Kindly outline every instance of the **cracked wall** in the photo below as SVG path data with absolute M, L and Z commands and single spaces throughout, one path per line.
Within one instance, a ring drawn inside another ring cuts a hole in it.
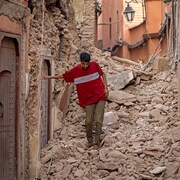
M 74 0 L 72 3 L 68 0 L 62 0 L 58 6 L 55 1 L 47 2 L 43 8 L 42 2 L 36 1 L 33 2 L 33 9 L 31 17 L 29 47 L 29 62 L 30 72 L 29 70 L 30 81 L 29 92 L 27 102 L 27 106 L 29 129 L 29 148 L 30 170 L 30 178 L 34 178 L 39 167 L 38 158 L 39 160 L 41 125 L 41 82 L 42 66 L 43 60 L 47 59 L 49 61 L 51 74 L 56 74 L 64 72 L 79 62 L 79 54 L 82 50 L 86 50 L 90 51 L 90 47 L 94 46 L 95 29 L 94 25 L 95 21 L 95 16 L 94 1 L 82 1 L 81 7 L 82 7 L 80 15 L 76 18 L 78 6 Z M 52 85 L 50 89 L 51 97 L 50 109 L 51 113 L 51 130 L 50 136 L 53 137 L 53 131 L 62 127 L 63 126 L 62 119 L 62 113 L 59 108 L 65 88 L 66 83 L 61 80 L 51 80 Z M 69 97 L 66 97 L 66 104 L 68 102 Z M 42 11 L 44 7 L 44 12 Z

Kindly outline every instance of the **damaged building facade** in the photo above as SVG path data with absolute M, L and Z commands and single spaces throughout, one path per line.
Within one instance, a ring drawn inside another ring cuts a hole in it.
M 0 70 L 0 113 L 1 111 L 0 120 L 0 141 L 1 145 L 0 150 L 0 163 L 1 167 L 0 172 L 0 177 L 3 179 L 14 179 L 14 177 L 27 177 L 28 151 L 28 134 L 26 112 L 26 89 L 27 85 L 26 76 L 27 70 L 28 48 L 28 36 L 29 24 L 28 13 L 26 5 L 20 1 L 17 2 L 15 1 L 10 2 L 6 1 L 1 1 L 0 4 Z
M 0 97 L 0 142 L 2 145 L 0 148 L 0 165 L 1 163 L 0 176 L 3 179 L 32 179 L 38 176 L 38 170 L 40 167 L 39 158 L 41 149 L 43 149 L 51 138 L 53 138 L 53 132 L 62 127 L 61 119 L 65 116 L 67 110 L 69 93 L 72 91 L 72 86 L 62 81 L 46 81 L 41 79 L 42 75 L 58 74 L 67 70 L 79 62 L 79 53 L 83 50 L 89 50 L 94 46 L 96 38 L 96 16 L 95 11 L 96 5 L 95 0 L 83 1 L 85 0 L 61 0 L 41 1 L 33 0 L 29 1 L 19 0 L 0 1 Z

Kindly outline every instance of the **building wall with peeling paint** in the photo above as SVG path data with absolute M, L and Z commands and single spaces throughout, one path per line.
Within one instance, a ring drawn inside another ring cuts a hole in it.
M 62 80 L 57 80 L 45 81 L 40 78 L 45 73 L 51 75 L 65 72 L 79 62 L 79 53 L 85 50 L 90 51 L 95 44 L 95 0 L 85 1 L 80 2 L 78 1 L 62 0 L 57 4 L 58 1 L 47 1 L 43 6 L 42 1 L 32 1 L 31 9 L 27 8 L 28 1 L 18 0 L 20 1 L 11 0 L 9 1 L 1 1 L 0 12 L 0 35 L 1 40 L 6 36 L 17 39 L 19 49 L 17 58 L 19 63 L 18 79 L 17 100 L 16 104 L 18 105 L 16 118 L 18 122 L 17 126 L 18 162 L 17 179 L 32 179 L 39 176 L 38 171 L 40 167 L 39 156 L 40 158 L 40 152 L 49 140 L 51 141 L 53 137 L 53 132 L 59 129 L 64 125 L 62 120 L 65 116 L 68 108 L 68 101 L 73 89 L 73 85 L 67 84 Z M 64 107 L 61 106 L 62 102 L 64 103 Z
M 28 131 L 26 115 L 26 89 L 28 85 L 26 78 L 28 71 L 27 65 L 28 63 L 28 57 L 29 21 L 30 23 L 29 14 L 29 10 L 26 5 L 24 1 L 1 1 L 0 6 L 0 49 L 0 66 L 1 90 L 1 95 L 0 99 L 2 105 L 4 109 L 4 115 L 2 118 L 0 130 L 0 140 L 3 145 L 1 148 L 4 148 L 8 145 L 10 148 L 8 152 L 10 152 L 12 148 L 14 152 L 11 158 L 13 164 L 15 160 L 15 171 L 8 170 L 8 173 L 2 172 L 3 167 L 1 167 L 1 174 L 5 179 L 10 178 L 12 172 L 14 178 L 21 180 L 27 179 L 28 175 Z M 2 129 L 3 127 L 2 125 L 3 119 L 7 122 L 3 125 L 12 125 L 13 129 L 9 129 L 10 134 L 6 135 L 7 139 L 12 140 L 9 145 L 7 140 L 4 145 L 2 142 L 3 133 Z M 9 91 L 2 93 L 2 88 L 7 86 L 7 83 L 3 84 L 3 74 L 7 73 L 8 71 L 11 84 L 15 83 L 15 87 L 10 87 Z M 14 63 L 13 61 L 11 65 L 7 63 L 11 61 L 11 59 L 6 59 L 6 57 L 13 57 L 13 53 L 12 55 L 7 54 L 13 52 L 9 47 L 8 42 L 15 45 L 16 50 L 15 53 Z M 6 118 L 5 111 L 9 111 L 9 115 Z M 1 159 L 2 161 L 2 156 L 6 156 L 6 154 L 3 154 L 3 151 L 1 151 Z M 13 98 L 16 101 L 12 103 L 12 96 L 16 96 Z M 9 137 L 14 136 L 14 140 Z M 6 104 L 9 102 L 8 107 Z M 11 71 L 11 69 L 16 69 L 14 70 Z M 5 98 L 7 102 L 4 101 Z

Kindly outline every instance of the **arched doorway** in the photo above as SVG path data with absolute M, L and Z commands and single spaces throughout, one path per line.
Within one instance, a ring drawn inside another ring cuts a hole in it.
M 18 167 L 17 158 L 17 141 L 16 137 L 17 133 L 17 116 L 16 114 L 18 110 L 17 105 L 17 91 L 16 82 L 18 85 L 17 68 L 17 43 L 15 39 L 14 38 L 4 37 L 1 42 L 0 51 L 0 176 L 2 180 L 12 180 L 17 179 L 17 165 Z

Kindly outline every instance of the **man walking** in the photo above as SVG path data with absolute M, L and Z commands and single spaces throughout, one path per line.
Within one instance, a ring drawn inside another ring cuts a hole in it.
M 86 130 L 86 135 L 88 143 L 88 147 L 90 147 L 94 145 L 95 149 L 99 147 L 101 141 L 100 137 L 102 128 L 106 98 L 108 95 L 107 83 L 105 74 L 103 72 L 98 63 L 94 61 L 90 61 L 91 59 L 90 54 L 86 52 L 82 52 L 80 55 L 81 64 L 77 65 L 65 73 L 54 76 L 43 76 L 44 79 L 56 79 L 60 78 L 65 80 L 67 82 L 72 82 L 76 85 L 77 89 L 77 93 L 79 101 L 80 106 L 84 108 L 85 108 L 86 116 L 85 124 Z M 92 130 L 95 123 L 95 137 L 93 137 L 93 132 Z

